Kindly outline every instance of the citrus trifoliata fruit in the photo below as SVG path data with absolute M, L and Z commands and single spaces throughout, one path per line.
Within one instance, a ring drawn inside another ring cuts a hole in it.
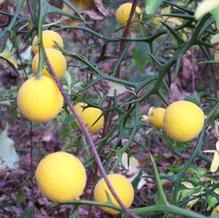
M 203 111 L 195 104 L 191 102 L 187 101 L 176 101 L 168 106 L 166 109 L 164 117 L 164 128 L 168 135 L 174 140 L 184 142 L 189 141 L 193 139 L 198 136 L 198 135 L 202 129 L 204 124 L 204 116 L 205 118 Z
M 35 174 L 35 177 L 40 190 L 44 196 L 51 200 L 55 202 L 63 202 L 70 201 L 77 198 L 83 194 L 86 183 L 87 178 L 85 169 L 83 165 L 78 158 L 71 154 L 63 151 L 60 151 L 49 154 L 42 159 L 37 167 Z
M 123 202 L 124 206 L 128 208 L 130 207 L 134 199 L 134 190 L 132 185 L 127 178 L 122 175 L 118 174 L 112 174 L 107 176 L 113 188 L 122 202 Z M 97 202 L 104 203 L 109 202 L 108 195 L 114 205 L 119 207 L 119 205 L 115 198 L 114 198 L 107 185 L 104 179 L 102 178 L 96 185 L 94 189 L 94 198 Z M 102 207 L 102 210 L 111 214 L 117 214 L 120 212 L 118 211 L 110 208 Z
M 122 26 L 125 26 L 127 24 L 131 11 L 132 6 L 133 4 L 128 2 L 126 3 L 125 3 L 119 6 L 119 7 L 116 12 L 116 19 L 118 23 Z M 140 8 L 138 7 L 136 7 L 135 14 L 132 19 L 133 20 L 137 19 L 138 17 L 140 21 L 142 18 L 142 12 Z M 132 22 L 131 25 L 132 28 L 136 27 L 137 23 L 138 22 Z
M 46 48 L 45 51 L 49 60 L 50 63 L 55 73 L 60 80 L 64 75 L 65 71 L 67 67 L 67 63 L 64 55 L 59 51 L 53 48 Z M 38 69 L 39 57 L 39 53 L 37 53 L 34 57 L 32 61 L 32 69 L 33 73 L 37 73 Z M 48 68 L 46 67 L 44 67 L 42 73 L 43 75 L 48 76 L 52 78 L 52 76 L 49 72 Z
M 23 83 L 18 92 L 17 99 L 17 104 L 20 111 L 23 115 L 26 118 L 31 121 L 44 122 L 48 121 L 56 117 L 61 110 L 63 105 L 63 98 L 57 86 L 54 81 L 50 78 L 45 76 L 43 76 L 40 78 L 32 77 Z
M 159 107 L 157 108 L 152 108 L 149 112 L 148 116 L 148 120 L 150 124 L 157 128 L 163 128 L 163 122 L 164 118 L 165 110 L 164 108 Z
M 63 40 L 61 36 L 56 32 L 51 30 L 46 30 L 42 32 L 42 39 L 44 48 L 57 48 L 57 45 L 62 48 L 63 48 Z M 39 37 L 35 36 L 32 43 L 32 50 L 35 54 L 36 53 L 39 51 L 38 45 L 39 41 L 38 43 L 38 38 Z
M 71 0 L 71 1 L 76 7 L 82 11 L 92 8 L 92 7 L 94 4 L 93 0 Z M 64 3 L 62 8 L 63 10 L 64 11 L 68 13 L 72 13 L 73 11 L 72 9 L 65 4 Z M 74 22 L 74 24 L 77 24 L 77 22 Z
M 85 103 L 81 102 L 74 105 L 74 108 L 84 123 L 87 125 L 89 132 L 94 133 L 98 132 L 103 126 L 104 124 L 104 117 L 101 109 L 94 107 L 87 107 L 89 106 Z M 80 127 L 79 123 L 78 126 Z
M 81 10 L 86 10 L 92 6 L 93 4 L 93 0 L 71 0 L 71 2 L 75 4 L 75 6 Z

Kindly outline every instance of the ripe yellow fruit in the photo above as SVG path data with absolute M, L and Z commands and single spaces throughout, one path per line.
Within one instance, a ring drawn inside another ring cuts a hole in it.
M 59 51 L 53 48 L 46 48 L 45 51 L 49 60 L 50 63 L 53 68 L 53 69 L 55 73 L 59 79 L 63 78 L 65 72 L 67 67 L 67 63 L 64 55 Z M 32 61 L 32 69 L 33 73 L 37 73 L 38 69 L 39 57 L 39 53 L 37 53 L 34 57 Z M 44 67 L 42 73 L 42 75 L 48 76 L 52 78 L 52 76 L 47 68 L 48 67 Z
M 80 102 L 75 105 L 74 104 L 74 108 L 81 118 L 83 122 L 87 125 L 89 132 L 94 133 L 98 132 L 103 126 L 104 124 L 104 117 L 101 109 L 93 107 L 87 107 L 87 104 L 82 102 Z M 80 125 L 78 123 L 78 125 L 80 129 Z
M 23 115 L 25 117 L 29 120 L 31 121 L 44 122 L 48 121 L 56 117 L 61 110 L 63 105 L 63 98 L 57 86 L 54 81 L 50 78 L 45 76 L 40 77 L 42 78 L 37 78 L 33 77 L 24 82 L 20 88 L 18 92 L 17 99 L 17 104 L 20 111 Z
M 195 104 L 191 102 L 187 101 L 176 101 L 167 107 L 165 112 L 164 119 L 164 128 L 168 135 L 174 140 L 184 142 L 189 141 L 193 139 L 198 136 L 204 125 L 204 119 L 205 117 L 203 111 Z
M 118 23 L 122 26 L 125 26 L 127 23 L 131 12 L 132 4 L 133 3 L 125 3 L 121 5 L 120 5 L 116 12 L 116 19 Z M 135 14 L 132 19 L 132 20 L 136 20 L 134 19 L 139 18 L 140 21 L 142 18 L 142 11 L 137 5 L 136 9 Z M 139 23 L 135 22 L 131 24 L 132 29 L 133 28 L 137 26 L 138 24 Z
M 51 30 L 46 30 L 42 32 L 42 39 L 44 48 L 57 48 L 57 45 L 62 48 L 63 48 L 64 45 L 62 37 L 56 32 Z M 38 44 L 38 38 L 39 37 L 35 36 L 32 43 L 32 50 L 35 54 L 39 51 Z
M 63 202 L 70 201 L 77 198 L 83 194 L 86 183 L 87 178 L 85 169 L 83 165 L 78 158 L 71 154 L 63 151 L 60 151 L 49 154 L 42 159 L 37 167 L 35 174 L 35 177 L 40 190 L 41 190 L 42 194 L 52 201 L 61 203 Z
M 87 10 L 88 8 L 92 7 L 93 3 L 93 0 L 71 0 L 72 3 L 74 3 L 76 7 L 83 11 L 83 10 Z
M 125 207 L 129 208 L 131 205 L 134 199 L 134 190 L 132 185 L 127 178 L 122 175 L 118 174 L 112 174 L 107 176 L 112 186 L 120 199 L 123 203 Z M 98 202 L 102 203 L 106 203 L 108 200 L 107 195 L 109 196 L 113 204 L 114 205 L 119 207 L 118 203 L 115 199 L 107 186 L 107 185 L 104 179 L 102 178 L 96 185 L 94 189 L 94 199 Z M 101 209 L 104 211 L 114 215 L 119 213 L 119 211 L 110 208 L 102 207 Z
M 92 7 L 94 4 L 93 0 L 71 0 L 72 4 L 73 2 L 75 6 L 82 11 L 92 8 Z M 62 8 L 65 12 L 69 13 L 72 13 L 72 9 L 65 4 L 64 3 Z
M 148 119 L 149 123 L 157 128 L 163 128 L 163 124 L 164 124 L 163 122 L 164 118 L 165 110 L 164 108 L 158 107 L 159 108 L 154 108 L 149 112 Z

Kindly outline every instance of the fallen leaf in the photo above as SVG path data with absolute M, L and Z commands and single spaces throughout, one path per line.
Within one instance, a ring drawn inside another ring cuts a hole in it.
M 17 64 L 16 60 L 14 56 L 11 51 L 8 50 L 4 50 L 4 51 L 0 53 L 0 57 L 2 57 L 12 64 L 16 69 L 18 67 Z
M 109 81 L 107 81 L 108 85 L 109 85 L 108 96 L 112 97 L 120 95 L 124 93 L 125 92 L 134 92 L 132 91 L 127 89 L 125 86 L 118 83 L 113 82 Z
M 191 209 L 199 200 L 199 198 L 195 198 L 197 199 L 194 199 L 190 201 L 187 203 L 187 207 Z
M 105 8 L 103 3 L 102 0 L 94 0 L 94 4 L 99 12 L 105 17 L 107 17 L 109 14 L 108 10 Z
M 210 170 L 212 173 L 216 172 L 218 170 L 219 166 L 219 151 L 215 151 L 214 154 L 211 165 Z
M 212 212 L 211 215 L 215 215 L 219 214 L 219 205 L 215 207 Z
M 216 34 L 212 36 L 210 40 L 211 44 L 213 45 L 219 43 L 219 34 Z
M 194 187 L 192 183 L 187 181 L 183 181 L 185 182 L 182 182 L 182 186 L 183 185 L 188 189 L 194 189 Z
M 0 134 L 0 170 L 4 170 L 8 168 L 9 169 L 16 169 L 18 168 L 18 164 L 19 158 L 16 152 L 14 145 L 14 141 L 7 136 L 7 130 L 6 130 L 1 133 L 3 134 Z

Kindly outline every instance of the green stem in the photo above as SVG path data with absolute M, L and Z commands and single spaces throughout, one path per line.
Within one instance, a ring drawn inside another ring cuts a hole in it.
M 172 205 L 168 204 L 169 205 L 158 204 L 156 205 L 145 207 L 132 209 L 131 211 L 138 215 L 142 215 L 150 213 L 170 213 L 180 215 L 187 217 L 194 218 L 206 218 L 206 216 L 199 214 L 190 210 L 189 210 Z
M 42 30 L 43 32 L 43 9 L 42 4 L 43 6 L 43 2 L 44 1 L 40 0 L 39 4 L 39 8 L 38 25 L 38 47 L 39 51 L 38 55 L 39 60 L 38 64 L 38 68 L 37 72 L 36 77 L 39 78 L 41 77 L 43 68 L 45 63 L 44 57 L 44 53 L 45 51 L 43 45 Z
M 169 203 L 168 203 L 163 189 L 160 178 L 157 168 L 155 161 L 152 155 L 150 153 L 150 158 L 152 162 L 153 172 L 154 170 L 154 175 L 156 180 L 156 184 L 158 191 L 158 197 L 159 195 L 157 202 L 159 204 L 165 205 L 169 205 Z
M 182 178 L 185 173 L 195 158 L 199 153 L 201 145 L 203 141 L 204 134 L 204 130 L 203 130 L 200 135 L 198 139 L 197 146 L 196 144 L 194 152 L 191 155 L 189 159 L 182 168 L 180 172 L 177 176 L 177 177 L 176 181 L 174 185 L 173 198 L 172 202 L 175 204 L 177 201 L 177 194 L 180 187 Z
M 96 201 L 82 200 L 73 200 L 75 201 L 71 201 L 59 204 L 60 205 L 87 205 L 100 207 L 104 207 L 111 208 L 116 210 L 121 211 L 121 208 L 118 207 L 110 203 L 101 203 Z

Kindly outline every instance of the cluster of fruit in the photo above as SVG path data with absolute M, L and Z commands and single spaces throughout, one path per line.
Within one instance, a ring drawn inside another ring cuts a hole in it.
M 57 202 L 63 202 L 70 201 L 77 198 L 83 194 L 85 187 L 87 178 L 85 169 L 79 159 L 73 155 L 66 152 L 61 151 L 49 154 L 41 160 L 36 170 L 35 176 L 40 190 L 47 197 L 51 200 Z M 61 110 L 63 105 L 63 97 L 59 90 L 48 69 L 44 66 L 42 73 L 39 77 L 35 75 L 23 83 L 18 92 L 17 101 L 18 108 L 25 118 L 31 121 L 42 122 L 46 122 L 56 117 Z M 57 44 L 61 47 L 63 47 L 63 40 L 59 34 L 51 30 L 47 30 L 42 33 L 43 39 L 43 44 L 50 63 L 53 68 L 55 73 L 60 80 L 63 76 L 66 69 L 66 61 L 64 56 L 57 48 Z M 104 117 L 101 109 L 93 107 L 89 107 L 85 102 L 80 102 L 73 106 L 75 110 L 83 121 L 87 126 L 89 132 L 94 133 L 98 132 L 102 127 L 104 123 Z M 118 174 L 110 174 L 108 178 L 117 194 L 123 202 L 126 207 L 130 206 L 134 197 L 134 190 L 131 184 L 126 177 Z M 103 179 L 101 179 L 94 188 L 94 197 L 96 201 L 103 203 L 107 202 L 109 195 L 113 204 L 118 206 L 118 204 L 111 193 Z M 34 73 L 37 73 L 39 60 L 38 47 L 38 41 L 36 36 L 33 41 L 33 51 L 35 55 L 32 62 L 32 69 Z M 108 208 L 101 208 L 104 210 L 112 214 L 118 213 L 119 211 Z M 121 184 L 123 184 L 123 188 L 121 190 Z M 79 129 L 81 125 L 78 123 Z
M 167 107 L 166 109 L 162 108 L 153 108 L 149 111 L 148 118 L 149 123 L 158 128 L 164 128 L 164 129 L 169 136 L 173 139 L 177 141 L 186 142 L 191 140 L 198 136 L 202 129 L 203 129 L 205 116 L 201 108 L 200 108 L 195 104 L 189 101 L 178 101 L 174 102 Z
M 27 119 L 31 121 L 42 122 L 46 122 L 56 117 L 61 110 L 64 102 L 61 94 L 47 67 L 43 67 L 41 74 L 43 75 L 38 75 L 39 56 L 38 39 L 36 35 L 32 44 L 32 50 L 35 55 L 32 61 L 32 70 L 35 75 L 23 83 L 18 92 L 17 100 L 17 104 L 20 111 Z M 42 42 L 45 49 L 45 52 L 52 67 L 55 73 L 60 80 L 63 77 L 67 66 L 66 60 L 64 56 L 58 48 L 58 46 L 62 48 L 63 46 L 63 41 L 60 35 L 55 32 L 50 30 L 42 31 Z
M 40 122 L 46 122 L 54 118 L 58 115 L 61 110 L 63 106 L 63 97 L 60 92 L 47 67 L 45 66 L 39 76 L 36 75 L 30 78 L 22 84 L 18 92 L 17 100 L 17 104 L 20 111 L 24 117 L 31 121 Z M 50 30 L 46 30 L 42 32 L 43 44 L 45 52 L 52 67 L 56 75 L 60 80 L 63 78 L 67 65 L 66 60 L 64 56 L 58 48 L 63 48 L 63 41 L 61 37 L 57 32 Z M 102 114 L 102 110 L 94 107 L 88 107 L 86 103 L 80 102 L 74 106 L 75 110 L 80 116 L 83 121 L 87 124 L 89 131 L 93 133 L 99 131 L 103 125 L 104 121 L 104 118 Z M 35 54 L 32 63 L 32 70 L 35 75 L 38 72 L 39 58 L 38 39 L 36 35 L 33 41 L 32 45 L 32 49 Z
M 62 151 L 49 154 L 45 158 L 41 160 L 36 170 L 35 176 L 39 187 L 42 193 L 51 200 L 57 202 L 63 202 L 70 201 L 77 198 L 83 194 L 87 178 L 85 169 L 84 167 L 78 158 L 71 154 Z M 55 82 L 51 76 L 47 68 L 45 67 L 42 72 L 42 76 L 38 77 L 34 76 L 24 82 L 18 92 L 17 101 L 18 107 L 24 117 L 31 121 L 44 122 L 48 121 L 56 117 L 61 110 L 63 105 L 63 98 Z M 63 47 L 63 41 L 60 35 L 53 31 L 47 30 L 43 32 L 43 44 L 50 63 L 59 79 L 62 78 L 66 69 L 66 60 L 62 53 L 55 47 L 56 43 L 61 47 Z M 104 117 L 101 109 L 93 107 L 88 107 L 87 103 L 79 102 L 74 107 L 75 110 L 81 118 L 83 122 L 87 125 L 88 129 L 91 133 L 96 133 L 101 129 L 104 123 Z M 134 192 L 132 185 L 124 176 L 117 174 L 108 175 L 108 177 L 113 187 L 124 203 L 128 207 L 130 206 L 133 200 Z M 102 179 L 97 184 L 94 190 L 94 198 L 100 202 L 108 202 L 107 196 L 111 196 L 113 204 L 118 205 L 116 201 L 111 194 L 106 185 L 104 180 Z M 32 69 L 35 74 L 38 70 L 39 55 L 38 53 L 38 41 L 36 36 L 33 41 L 33 51 L 35 54 L 32 64 Z M 109 208 L 102 208 L 106 211 L 113 214 L 117 213 L 117 211 Z M 124 189 L 121 189 L 121 182 L 123 185 Z M 108 195 L 105 194 L 107 190 Z
M 79 198 L 83 194 L 86 184 L 87 178 L 85 168 L 78 158 L 71 154 L 63 151 L 60 151 L 49 154 L 42 159 L 39 164 L 36 170 L 35 176 L 39 187 L 42 193 L 49 199 L 55 202 L 60 203 L 71 201 Z M 120 199 L 127 208 L 131 206 L 134 198 L 134 190 L 132 185 L 127 178 L 122 175 L 118 174 L 111 174 L 107 176 L 114 190 L 117 194 Z M 110 201 L 116 207 L 120 207 L 119 206 L 108 187 L 104 179 L 102 177 L 95 186 L 93 191 L 94 199 L 95 200 L 100 203 L 106 203 Z M 111 214 L 117 214 L 120 212 L 117 210 L 106 207 L 102 207 L 101 209 Z
M 49 154 L 41 160 L 36 170 L 35 176 L 39 187 L 41 191 L 46 197 L 55 202 L 65 202 L 70 201 L 79 197 L 83 194 L 86 184 L 87 178 L 85 168 L 78 158 L 73 155 L 66 152 L 61 151 Z M 62 94 L 61 94 L 46 65 L 40 73 L 43 75 L 38 75 L 39 56 L 39 44 L 37 36 L 33 40 L 32 48 L 35 55 L 32 62 L 32 70 L 36 75 L 25 81 L 18 91 L 17 102 L 18 108 L 25 118 L 31 121 L 42 122 L 46 122 L 56 117 L 62 109 L 64 103 Z M 199 134 L 203 127 L 204 123 L 204 114 L 200 108 L 191 102 L 185 101 L 178 101 L 173 103 L 166 108 L 155 108 L 149 114 L 148 119 L 151 124 L 158 128 L 164 128 L 168 135 L 175 140 L 180 141 L 188 141 L 193 139 Z M 63 40 L 59 34 L 51 30 L 47 30 L 42 32 L 42 43 L 49 61 L 56 75 L 60 80 L 63 78 L 67 65 L 66 60 L 59 48 L 63 48 Z M 104 122 L 104 118 L 102 110 L 94 107 L 89 107 L 85 102 L 78 102 L 74 108 L 91 133 L 97 133 L 103 126 Z M 131 206 L 134 198 L 134 190 L 131 184 L 127 178 L 119 174 L 110 174 L 108 178 L 113 188 L 123 203 L 127 208 Z M 111 201 L 115 206 L 119 206 L 106 184 L 103 178 L 96 184 L 94 191 L 94 199 L 99 202 L 104 203 Z M 118 23 L 123 26 L 127 23 L 132 7 L 132 3 L 124 3 L 116 10 L 116 18 Z M 111 214 L 115 214 L 120 213 L 116 210 L 110 208 L 102 207 L 103 210 Z M 141 19 L 141 9 L 137 7 L 136 13 Z M 132 23 L 133 28 L 136 22 Z

